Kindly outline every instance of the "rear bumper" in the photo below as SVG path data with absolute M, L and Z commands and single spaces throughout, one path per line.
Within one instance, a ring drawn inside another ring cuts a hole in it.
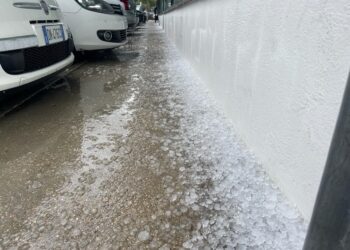
M 139 21 L 138 18 L 135 13 L 128 13 L 127 16 L 128 26 L 131 27 L 137 25 L 138 21 Z

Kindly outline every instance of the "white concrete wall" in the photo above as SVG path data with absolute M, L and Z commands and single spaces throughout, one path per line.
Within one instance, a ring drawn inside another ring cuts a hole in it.
M 296 204 L 307 220 L 310 217 L 329 147 L 340 105 L 341 100 L 350 66 L 350 0 L 265 0 L 205 0 L 195 2 L 167 14 L 162 21 L 166 32 L 192 64 L 235 125 L 238 133 L 259 158 L 272 177 L 291 200 Z

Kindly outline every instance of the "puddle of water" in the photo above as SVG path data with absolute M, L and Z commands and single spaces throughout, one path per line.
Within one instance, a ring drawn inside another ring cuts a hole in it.
M 0 191 L 0 208 L 1 220 L 0 231 L 11 235 L 22 227 L 25 220 L 35 207 L 46 197 L 58 191 L 60 186 L 66 181 L 70 171 L 75 171 L 82 165 L 87 164 L 88 159 L 82 154 L 87 154 L 85 145 L 89 142 L 88 127 L 87 123 L 97 123 L 97 129 L 105 127 L 105 132 L 115 131 L 125 136 L 126 130 L 124 126 L 131 114 L 127 110 L 126 104 L 133 100 L 125 100 L 128 96 L 127 87 L 120 87 L 127 84 L 127 77 L 120 73 L 121 69 L 116 61 L 112 62 L 99 63 L 99 67 L 95 67 L 90 63 L 67 76 L 66 80 L 68 84 L 58 89 L 50 89 L 36 96 L 19 110 L 0 120 L 0 141 L 3 149 L 0 153 L 0 182 L 2 187 Z M 99 113 L 104 114 L 100 119 L 96 118 Z M 10 99 L 15 103 L 20 97 Z M 24 94 L 28 96 L 28 91 L 33 91 L 37 89 L 30 89 Z M 97 131 L 90 131 L 91 135 Z M 0 236 L 0 247 L 2 240 Z M 106 136 L 105 140 L 110 138 Z

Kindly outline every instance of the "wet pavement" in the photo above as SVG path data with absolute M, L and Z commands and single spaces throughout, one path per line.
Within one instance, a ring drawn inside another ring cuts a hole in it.
M 232 126 L 218 110 L 208 93 L 201 86 L 200 81 L 159 27 L 150 23 L 134 32 L 129 45 L 115 50 L 89 56 L 80 67 L 61 78 L 59 86 L 45 90 L 23 105 L 0 120 L 0 249 L 240 249 L 301 249 L 305 231 L 305 223 L 295 208 L 291 206 L 235 134 Z

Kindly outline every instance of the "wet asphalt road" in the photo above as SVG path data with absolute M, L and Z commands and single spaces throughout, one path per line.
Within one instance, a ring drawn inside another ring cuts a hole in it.
M 3 248 L 16 247 L 23 249 L 31 248 L 60 249 L 89 248 L 136 249 L 144 247 L 181 247 L 186 236 L 196 221 L 196 215 L 183 206 L 175 206 L 177 193 L 181 194 L 182 187 L 174 184 L 177 177 L 176 163 L 168 157 L 168 152 L 160 150 L 164 134 L 176 134 L 178 118 L 169 112 L 166 96 L 169 90 L 165 87 L 154 92 L 158 87 L 150 85 L 158 80 L 156 65 L 161 64 L 164 56 L 157 48 L 162 41 L 157 38 L 157 30 L 145 32 L 146 27 L 141 27 L 131 38 L 131 44 L 115 50 L 88 56 L 82 66 L 62 79 L 58 88 L 46 90 L 36 96 L 0 121 L 0 139 L 1 145 L 0 158 L 1 236 L 0 243 Z M 167 126 L 161 126 L 155 118 L 159 116 Z M 165 109 L 157 109 L 159 104 Z M 169 199 L 170 190 L 173 197 Z
M 194 114 L 204 117 L 207 107 L 189 105 L 186 110 L 184 94 L 188 88 L 181 89 L 175 84 L 186 80 L 174 69 L 181 60 L 169 52 L 168 42 L 160 28 L 148 23 L 132 36 L 130 45 L 112 51 L 90 55 L 79 68 L 64 76 L 56 87 L 41 92 L 23 105 L 0 120 L 0 233 L 0 249 L 219 249 L 270 249 L 276 239 L 280 240 L 282 245 L 292 244 L 289 249 L 296 249 L 301 244 L 294 239 L 302 240 L 304 229 L 298 214 L 289 213 L 288 218 L 273 210 L 283 199 L 274 186 L 265 183 L 267 178 L 248 156 L 236 156 L 219 148 L 227 136 L 219 130 L 213 138 L 208 137 L 210 131 L 221 126 L 219 120 L 207 119 L 216 123 L 207 125 L 196 119 Z M 240 223 L 238 218 L 248 206 L 255 215 L 261 211 L 265 216 L 249 215 Z M 252 235 L 250 223 L 262 233 L 273 231 L 270 238 Z M 301 231 L 302 236 L 288 237 L 288 227 Z M 239 144 L 230 142 L 227 147 L 234 151 L 241 150 Z M 241 180 L 242 171 L 247 172 L 248 184 Z M 250 197 L 239 202 L 239 191 Z M 236 172 L 238 176 L 237 182 L 229 176 Z M 270 199 L 266 195 L 272 192 L 278 193 Z M 168 63 L 175 60 L 171 69 Z M 259 183 L 250 188 L 251 183 Z

